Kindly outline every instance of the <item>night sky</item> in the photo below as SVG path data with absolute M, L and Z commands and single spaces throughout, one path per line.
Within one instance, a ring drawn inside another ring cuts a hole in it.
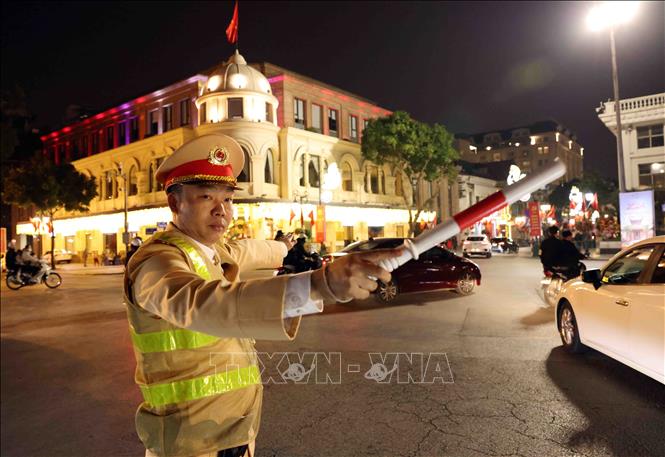
M 472 133 L 513 127 L 552 117 L 574 131 L 585 150 L 585 167 L 616 178 L 615 138 L 598 119 L 594 108 L 612 96 L 609 33 L 588 31 L 584 22 L 590 2 L 443 3 L 427 2 L 240 2 L 240 50 L 249 62 L 268 61 L 373 100 L 386 109 L 408 111 L 418 120 L 442 123 L 455 133 Z M 233 2 L 108 2 L 36 3 L 3 1 L 2 6 L 2 90 L 18 84 L 28 93 L 28 106 L 42 129 L 59 125 L 70 103 L 102 110 L 196 74 L 227 58 L 234 51 L 223 35 L 232 13 Z M 665 91 L 665 4 L 643 2 L 635 21 L 616 32 L 621 99 Z

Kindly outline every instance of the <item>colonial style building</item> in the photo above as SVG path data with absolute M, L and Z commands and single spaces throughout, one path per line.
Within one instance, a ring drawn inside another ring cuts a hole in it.
M 624 168 L 625 186 L 628 191 L 654 188 L 665 191 L 665 148 L 664 137 L 665 113 L 665 93 L 659 93 L 620 101 L 622 130 L 621 134 L 624 154 Z M 617 136 L 615 105 L 614 101 L 603 102 L 596 110 L 599 118 L 613 134 Z
M 583 169 L 583 156 L 584 148 L 578 143 L 575 135 L 569 130 L 556 121 L 549 120 L 538 122 L 525 126 L 496 131 L 473 134 L 461 134 L 456 136 L 456 146 L 461 155 L 461 158 L 470 162 L 481 163 L 510 160 L 524 172 L 528 174 L 546 166 L 558 157 L 566 163 L 567 169 L 566 175 L 558 181 L 568 181 L 572 179 L 581 177 Z
M 198 74 L 152 93 L 134 99 L 42 137 L 45 156 L 57 162 L 71 161 L 77 169 L 96 180 L 99 194 L 85 214 L 60 212 L 55 217 L 56 248 L 78 253 L 120 253 L 124 251 L 125 214 L 130 235 L 148 236 L 163 227 L 171 218 L 163 189 L 154 179 L 154 172 L 167 155 L 196 136 L 216 132 L 230 135 L 239 142 L 245 154 L 245 167 L 239 177 L 243 190 L 237 192 L 233 226 L 228 233 L 233 237 L 272 238 L 277 231 L 311 230 L 312 238 L 326 245 L 327 250 L 337 250 L 350 240 L 378 236 L 407 236 L 408 212 L 403 208 L 404 196 L 411 202 L 414 188 L 400 170 L 364 161 L 359 150 L 363 132 L 368 120 L 391 113 L 369 100 L 268 63 L 249 65 L 237 51 L 227 61 L 203 74 Z M 422 222 L 432 222 L 438 214 L 449 215 L 458 210 L 457 184 L 444 181 L 417 189 L 428 197 L 439 186 L 441 190 L 436 206 L 422 215 Z M 17 233 L 25 237 L 41 234 L 44 250 L 50 248 L 46 221 L 32 220 L 17 224 Z

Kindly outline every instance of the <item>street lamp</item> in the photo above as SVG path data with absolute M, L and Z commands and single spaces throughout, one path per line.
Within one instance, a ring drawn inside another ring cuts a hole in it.
M 624 161 L 622 139 L 622 131 L 620 113 L 620 104 L 615 41 L 614 31 L 617 26 L 629 22 L 635 15 L 637 11 L 639 2 L 633 1 L 611 1 L 601 3 L 590 10 L 587 16 L 587 25 L 591 31 L 598 31 L 609 27 L 610 32 L 611 55 L 612 63 L 613 87 L 617 128 L 617 145 L 618 167 L 619 191 L 625 192 Z

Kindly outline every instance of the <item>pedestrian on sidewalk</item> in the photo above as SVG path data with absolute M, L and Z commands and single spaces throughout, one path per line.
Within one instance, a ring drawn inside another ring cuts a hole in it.
M 145 456 L 252 456 L 260 421 L 262 387 L 254 339 L 293 340 L 303 315 L 321 312 L 324 304 L 367 297 L 378 286 L 371 276 L 388 284 L 391 275 L 377 265 L 381 260 L 399 256 L 401 249 L 367 252 L 347 255 L 320 269 L 296 275 L 279 276 L 242 282 L 238 278 L 239 272 L 260 268 L 278 267 L 294 243 L 289 236 L 279 241 L 245 239 L 225 243 L 222 237 L 233 218 L 233 198 L 238 175 L 243 169 L 244 155 L 239 144 L 227 135 L 208 134 L 186 143 L 165 160 L 156 172 L 156 180 L 163 184 L 174 220 L 165 231 L 157 233 L 142 245 L 132 257 L 125 271 L 125 297 L 132 340 L 137 361 L 136 379 L 144 399 L 136 414 L 137 433 L 147 450 Z

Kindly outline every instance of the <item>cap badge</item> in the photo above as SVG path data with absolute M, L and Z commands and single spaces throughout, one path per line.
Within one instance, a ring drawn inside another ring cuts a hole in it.
M 224 147 L 215 146 L 211 149 L 209 153 L 208 162 L 215 165 L 227 165 L 229 161 L 229 155 L 228 150 Z

